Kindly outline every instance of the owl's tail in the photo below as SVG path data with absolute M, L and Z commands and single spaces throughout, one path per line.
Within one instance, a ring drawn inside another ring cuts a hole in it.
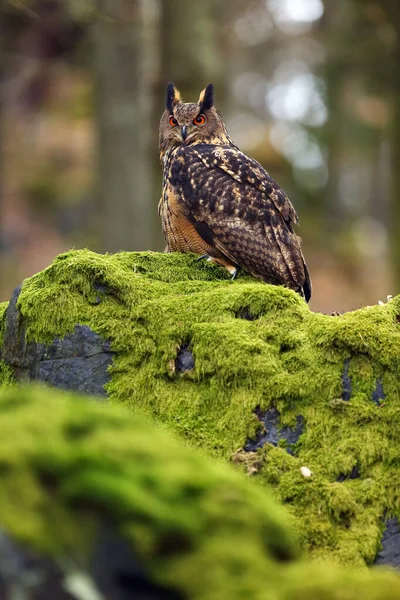
M 310 277 L 306 263 L 304 261 L 304 266 L 305 280 L 302 289 L 306 302 L 309 302 L 310 299 L 312 294 L 312 286 Z

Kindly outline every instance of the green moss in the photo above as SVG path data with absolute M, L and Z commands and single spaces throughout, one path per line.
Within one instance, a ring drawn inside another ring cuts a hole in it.
M 13 373 L 11 369 L 4 361 L 0 360 L 0 388 L 3 386 L 10 386 L 15 384 L 15 381 Z
M 14 378 L 13 373 L 11 369 L 5 362 L 1 360 L 1 351 L 3 343 L 4 332 L 5 316 L 5 312 L 8 305 L 7 301 L 0 304 L 0 386 L 8 386 L 14 384 Z
M 5 312 L 7 308 L 8 304 L 8 302 L 4 302 L 0 303 L 0 354 L 1 352 L 1 348 L 3 344 L 4 331 L 5 317 Z
M 357 564 L 371 563 L 377 551 L 385 513 L 400 515 L 400 451 L 397 439 L 400 426 L 399 372 L 400 368 L 400 296 L 385 305 L 369 307 L 337 317 L 312 313 L 304 301 L 290 290 L 263 284 L 243 275 L 232 283 L 223 270 L 186 254 L 124 253 L 103 257 L 88 251 L 74 251 L 59 256 L 49 268 L 24 282 L 19 302 L 29 340 L 48 342 L 73 330 L 76 323 L 87 324 L 110 341 L 116 354 L 108 391 L 112 402 L 125 404 L 135 411 L 143 411 L 175 430 L 191 444 L 226 460 L 260 427 L 253 410 L 274 406 L 281 412 L 282 424 L 294 426 L 298 414 L 304 418 L 305 432 L 296 447 L 296 456 L 289 457 L 283 448 L 270 447 L 259 451 L 258 481 L 273 484 L 276 496 L 287 504 L 301 542 L 311 555 Z M 180 375 L 174 371 L 178 347 L 188 343 L 196 360 L 194 371 Z M 340 402 L 344 360 L 350 359 L 349 373 L 353 390 L 351 402 Z M 383 381 L 387 400 L 379 407 L 370 401 L 378 379 Z M 347 477 L 356 466 L 361 477 L 339 483 L 336 479 Z M 314 477 L 304 480 L 299 467 L 309 466 Z
M 186 566 L 193 570 L 194 561 L 202 562 L 217 573 L 221 567 L 214 563 L 224 555 L 225 546 L 230 547 L 223 570 L 229 573 L 237 561 L 253 572 L 251 556 L 259 556 L 261 561 L 294 559 L 299 553 L 279 509 L 255 486 L 250 486 L 238 475 L 181 447 L 175 440 L 158 430 L 155 425 L 139 419 L 127 419 L 125 412 L 77 398 L 69 399 L 58 391 L 43 389 L 14 388 L 0 393 L 0 484 L 1 527 L 20 541 L 37 550 L 61 557 L 83 547 L 88 551 L 87 539 L 95 541 L 96 521 L 111 520 L 131 541 L 144 560 L 168 577 L 168 570 L 183 585 Z
M 245 598 L 282 600 L 321 599 L 394 599 L 400 596 L 400 577 L 390 572 L 347 571 L 300 560 L 298 550 L 281 511 L 263 490 L 239 474 L 188 449 L 153 423 L 137 416 L 127 420 L 125 411 L 48 389 L 16 387 L 0 392 L 0 526 L 3 531 L 31 549 L 54 556 L 64 563 L 71 559 L 87 566 L 100 529 L 105 521 L 127 539 L 149 576 L 165 586 L 179 590 L 185 598 L 196 600 L 232 600 Z

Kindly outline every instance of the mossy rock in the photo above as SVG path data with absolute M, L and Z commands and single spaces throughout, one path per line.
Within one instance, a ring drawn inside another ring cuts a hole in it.
M 3 343 L 4 333 L 5 318 L 4 320 L 6 310 L 8 306 L 8 302 L 4 302 L 0 303 L 0 354 Z
M 8 306 L 8 302 L 0 303 L 0 386 L 12 385 L 14 382 L 14 378 L 12 369 L 2 359 L 2 350 L 4 334 L 5 322 L 5 312 Z
M 7 365 L 4 361 L 0 360 L 0 388 L 3 386 L 10 386 L 14 384 L 15 382 L 12 369 Z
M 400 576 L 388 571 L 348 570 L 309 562 L 300 557 L 297 545 L 282 512 L 264 490 L 231 469 L 187 448 L 152 422 L 137 416 L 128 417 L 123 409 L 106 406 L 51 389 L 16 386 L 0 392 L 0 589 L 6 598 L 11 591 L 19 598 L 49 600 L 103 597 L 112 600 L 127 600 L 141 591 L 141 598 L 177 600 L 231 600 L 249 598 L 256 600 L 327 599 L 365 600 L 396 599 L 400 596 Z
M 46 360 L 46 352 L 55 353 L 64 339 L 68 347 L 77 327 L 86 327 L 108 345 L 111 354 L 107 392 L 112 403 L 128 405 L 133 412 L 144 412 L 173 429 L 191 444 L 227 461 L 233 458 L 262 484 L 271 485 L 277 498 L 287 505 L 299 540 L 310 555 L 348 564 L 363 565 L 374 562 L 384 526 L 384 519 L 400 515 L 400 447 L 397 440 L 400 427 L 400 296 L 385 304 L 334 317 L 313 313 L 301 297 L 288 289 L 267 285 L 242 275 L 232 283 L 223 270 L 186 254 L 122 253 L 106 257 L 87 251 L 72 251 L 59 256 L 48 269 L 25 281 L 7 312 L 3 358 L 22 377 L 32 377 L 32 360 Z M 305 478 L 299 468 L 309 467 L 313 476 Z

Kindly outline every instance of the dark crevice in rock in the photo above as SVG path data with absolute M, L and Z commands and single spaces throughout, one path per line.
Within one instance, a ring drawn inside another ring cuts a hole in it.
M 350 401 L 352 392 L 352 386 L 351 379 L 349 375 L 349 374 L 350 358 L 346 359 L 344 363 L 344 367 L 342 375 L 342 400 L 346 401 Z
M 235 318 L 246 319 L 244 320 L 252 321 L 256 320 L 258 317 L 253 315 L 250 311 L 250 307 L 243 307 L 236 311 L 235 314 Z
M 183 600 L 183 596 L 178 591 L 166 588 L 149 579 L 145 571 L 137 559 L 129 544 L 111 528 L 104 528 L 100 539 L 96 545 L 96 549 L 92 561 L 91 574 L 99 590 L 107 599 L 118 600 L 130 600 L 134 598 L 138 600 Z
M 359 478 L 360 476 L 359 466 L 355 465 L 348 474 L 341 473 L 337 479 L 338 482 L 342 482 L 346 480 L 351 480 Z
M 243 449 L 249 452 L 254 451 L 268 443 L 277 446 L 283 439 L 287 444 L 286 450 L 289 454 L 293 454 L 293 445 L 297 443 L 304 430 L 304 421 L 303 417 L 299 415 L 295 427 L 280 426 L 280 412 L 275 408 L 271 408 L 263 412 L 256 409 L 256 414 L 263 426 L 262 431 L 260 431 L 255 440 L 249 440 Z
M 194 357 L 192 353 L 189 349 L 189 342 L 185 343 L 179 348 L 175 362 L 175 369 L 177 373 L 182 373 L 193 369 L 195 365 Z
M 95 280 L 93 284 L 94 289 L 99 293 L 97 297 L 95 302 L 96 304 L 100 304 L 105 296 L 108 295 L 112 295 L 112 293 L 108 285 L 103 283 L 99 280 Z
M 393 567 L 400 568 L 400 528 L 398 519 L 394 517 L 385 520 L 385 529 L 382 536 L 381 543 L 382 548 L 378 553 L 373 564 L 382 565 L 389 565 Z
M 141 326 L 146 327 L 148 324 L 147 320 L 143 317 L 138 317 L 136 320 L 136 324 L 140 325 Z
M 381 380 L 377 380 L 375 389 L 372 395 L 372 401 L 379 406 L 381 403 L 381 401 L 385 400 L 386 396 L 383 388 L 383 384 Z
M 110 288 L 105 284 L 98 280 L 96 280 L 93 285 L 94 289 L 99 292 L 103 294 L 106 294 L 110 292 Z
M 98 292 L 98 295 L 96 299 L 95 304 L 100 304 L 106 296 L 110 297 L 114 300 L 119 303 L 123 303 L 118 289 L 112 287 L 107 283 L 97 278 L 93 283 L 93 287 L 96 292 Z
M 293 350 L 293 346 L 290 345 L 286 343 L 282 343 L 280 347 L 280 353 L 285 353 L 290 351 Z

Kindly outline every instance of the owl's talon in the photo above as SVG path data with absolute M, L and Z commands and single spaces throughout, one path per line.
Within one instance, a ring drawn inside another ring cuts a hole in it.
M 239 268 L 235 267 L 224 260 L 213 257 L 208 254 L 204 254 L 196 258 L 196 261 L 201 261 L 199 260 L 205 259 L 209 262 L 225 267 L 231 275 L 231 280 L 234 280 L 236 278 Z

